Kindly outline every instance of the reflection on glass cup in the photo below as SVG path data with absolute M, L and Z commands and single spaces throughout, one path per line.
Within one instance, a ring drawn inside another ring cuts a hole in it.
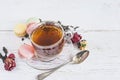
M 36 51 L 36 56 L 42 61 L 48 61 L 52 60 L 56 58 L 59 53 L 60 55 L 60 51 L 61 52 L 64 45 L 64 31 L 62 27 L 59 23 L 51 21 L 45 21 L 43 22 L 42 22 L 36 25 L 37 28 L 35 29 L 34 30 L 30 35 L 30 39 L 32 44 L 34 47 Z

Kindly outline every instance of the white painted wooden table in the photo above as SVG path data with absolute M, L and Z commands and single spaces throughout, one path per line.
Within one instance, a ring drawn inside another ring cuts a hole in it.
M 86 61 L 81 64 L 77 65 L 67 65 L 57 71 L 47 78 L 44 80 L 120 80 L 120 51 L 119 53 L 120 47 L 120 36 L 119 38 L 120 30 L 120 0 L 68 0 L 23 0 L 25 1 L 17 0 L 3 0 L 5 1 L 0 1 L 0 52 L 2 52 L 2 47 L 5 46 L 11 51 L 17 50 L 22 43 L 19 38 L 15 36 L 12 30 L 17 23 L 24 22 L 30 17 L 39 17 L 44 20 L 55 20 L 55 21 L 59 20 L 63 22 L 63 24 L 68 24 L 76 26 L 80 26 L 80 28 L 78 31 L 88 42 L 88 50 L 90 50 L 90 54 Z M 17 66 L 13 71 L 9 72 L 4 70 L 3 65 L 1 59 L 0 62 L 0 80 L 35 80 L 36 75 L 45 71 L 36 70 L 30 67 L 25 63 L 17 58 Z

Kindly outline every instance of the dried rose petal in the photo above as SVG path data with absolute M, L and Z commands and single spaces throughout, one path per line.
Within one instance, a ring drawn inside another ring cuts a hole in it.
M 15 55 L 12 53 L 10 54 L 9 54 L 8 58 L 10 58 L 15 59 Z
M 77 32 L 73 34 L 73 38 L 71 39 L 73 43 L 75 43 L 79 42 L 82 38 L 81 34 L 80 36 Z

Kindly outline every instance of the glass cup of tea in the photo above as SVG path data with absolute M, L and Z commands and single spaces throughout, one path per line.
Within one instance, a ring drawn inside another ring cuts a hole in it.
M 63 48 L 65 40 L 64 39 L 64 31 L 62 26 L 60 26 L 62 25 L 58 23 L 53 21 L 44 21 L 40 23 L 39 22 L 36 26 L 35 24 L 36 29 L 34 29 L 30 35 L 30 39 L 32 44 L 35 49 L 36 53 L 36 57 L 40 59 L 42 61 L 49 61 L 53 60 L 59 55 Z

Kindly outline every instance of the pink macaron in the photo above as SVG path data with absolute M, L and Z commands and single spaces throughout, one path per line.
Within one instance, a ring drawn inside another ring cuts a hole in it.
M 26 32 L 28 33 L 26 34 L 30 34 L 34 31 L 33 30 L 37 28 L 37 26 L 36 28 L 37 23 L 29 23 L 27 26 Z
M 33 46 L 27 44 L 23 44 L 23 46 L 22 44 L 18 50 L 18 55 L 22 58 L 29 59 L 35 56 L 35 51 L 33 47 Z

